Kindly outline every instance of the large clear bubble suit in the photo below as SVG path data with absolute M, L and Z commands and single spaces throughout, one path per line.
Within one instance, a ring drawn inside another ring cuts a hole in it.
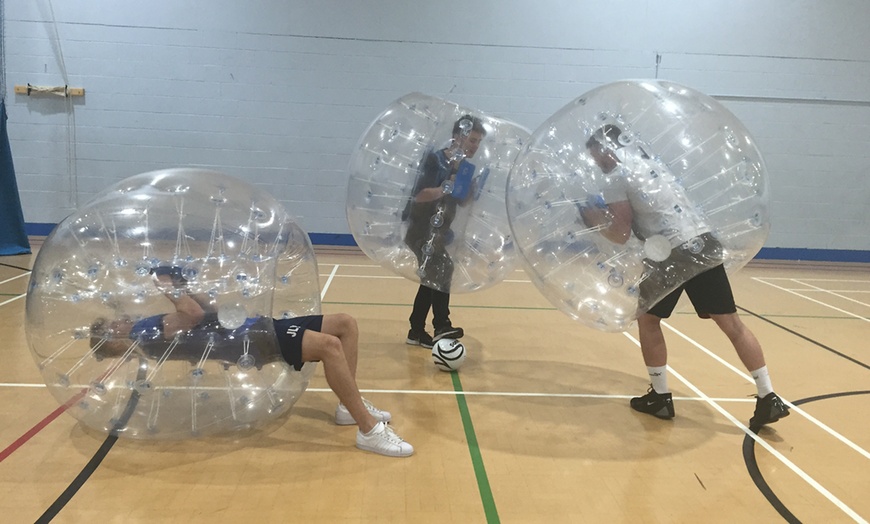
M 315 368 L 310 362 L 297 371 L 286 364 L 276 343 L 271 318 L 319 313 L 320 301 L 316 262 L 310 240 L 272 196 L 242 181 L 220 173 L 198 169 L 172 169 L 141 174 L 118 182 L 58 225 L 39 250 L 27 293 L 26 328 L 30 350 L 51 393 L 73 416 L 92 429 L 138 439 L 177 439 L 225 433 L 259 427 L 287 412 L 303 393 Z M 196 300 L 206 314 L 200 324 L 169 339 L 152 331 L 131 332 L 107 327 L 120 318 L 132 322 L 177 311 L 173 302 L 189 298 Z
M 661 80 L 627 80 L 600 86 L 574 100 L 543 123 L 533 134 L 518 156 L 509 177 L 507 207 L 509 220 L 523 263 L 536 286 L 556 307 L 581 323 L 605 331 L 620 331 L 667 294 L 693 276 L 723 262 L 730 272 L 742 267 L 760 250 L 769 233 L 767 174 L 761 154 L 745 126 L 719 102 L 691 88 Z M 614 213 L 603 204 L 629 200 L 633 209 L 632 233 L 625 243 L 606 239 L 601 228 L 613 224 Z M 598 144 L 618 161 L 617 167 L 605 173 L 586 144 Z M 605 212 L 606 221 L 588 224 L 580 215 L 591 209 Z
M 364 253 L 382 266 L 411 280 L 440 291 L 458 293 L 477 291 L 501 282 L 515 267 L 517 259 L 504 205 L 507 179 L 513 160 L 529 135 L 528 131 L 517 125 L 441 99 L 419 93 L 411 93 L 392 103 L 363 134 L 351 158 L 347 202 L 347 217 L 351 232 Z M 439 153 L 443 164 L 463 165 L 471 182 L 462 187 L 448 183 L 441 190 L 446 196 L 419 207 L 410 203 L 416 186 L 430 166 L 436 165 Z M 478 124 L 485 130 L 476 152 L 465 146 L 478 138 Z

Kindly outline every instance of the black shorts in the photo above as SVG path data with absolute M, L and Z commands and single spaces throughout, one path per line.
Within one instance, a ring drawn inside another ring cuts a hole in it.
M 320 332 L 322 328 L 323 315 L 312 315 L 285 319 L 274 319 L 274 327 L 277 337 L 280 350 L 285 360 L 297 371 L 301 370 L 303 364 L 302 357 L 302 340 L 304 331 L 309 330 Z
M 728 314 L 737 312 L 730 283 L 723 265 L 719 265 L 697 275 L 673 291 L 646 312 L 660 318 L 669 318 L 675 307 L 684 289 L 691 301 L 698 316 L 702 318 L 708 318 L 712 314 Z

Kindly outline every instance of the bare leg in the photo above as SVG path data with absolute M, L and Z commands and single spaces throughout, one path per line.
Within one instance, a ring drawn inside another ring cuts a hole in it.
M 339 338 L 351 376 L 356 377 L 358 357 L 358 349 L 359 331 L 357 321 L 350 315 L 343 313 L 333 314 L 324 315 L 321 332 L 328 335 L 332 335 Z
M 765 361 L 762 349 L 757 339 L 754 335 L 742 321 L 736 313 L 731 314 L 715 315 L 710 316 L 725 334 L 726 334 L 733 345 L 739 357 L 747 370 L 753 371 L 765 366 Z
M 644 313 L 638 319 L 639 336 L 642 354 L 646 366 L 651 367 L 665 366 L 667 363 L 667 348 L 661 326 L 661 318 L 650 314 Z
M 323 364 L 326 379 L 329 385 L 357 423 L 360 430 L 364 433 L 368 433 L 377 423 L 364 404 L 342 347 L 342 340 L 335 336 L 310 330 L 306 330 L 303 335 L 302 346 L 302 362 L 319 361 Z

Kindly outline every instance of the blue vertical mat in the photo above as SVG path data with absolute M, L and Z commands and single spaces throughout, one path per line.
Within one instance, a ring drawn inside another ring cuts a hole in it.
M 23 214 L 20 201 L 6 126 L 7 116 L 5 106 L 5 100 L 0 100 L 0 255 L 7 255 L 26 254 L 31 252 L 29 242 L 26 234 Z

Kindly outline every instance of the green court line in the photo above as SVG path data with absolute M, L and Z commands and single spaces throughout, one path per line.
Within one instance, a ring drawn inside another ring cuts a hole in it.
M 456 397 L 473 466 L 475 473 L 487 523 L 499 523 L 500 521 L 480 451 L 470 414 L 464 394 L 458 394 Z M 455 393 L 463 393 L 463 388 L 457 371 L 452 371 L 451 376 Z
M 505 310 L 540 311 L 558 311 L 553 307 L 534 307 L 512 306 L 484 305 L 464 305 L 450 304 L 450 309 L 482 309 Z M 765 317 L 770 318 L 816 319 L 843 320 L 861 320 L 855 317 L 843 316 L 807 315 L 766 314 Z M 337 301 L 323 301 L 322 304 L 339 305 L 366 306 L 378 306 L 412 308 L 412 304 L 404 303 L 387 303 L 365 302 Z M 694 311 L 684 311 L 680 312 L 675 312 L 674 315 L 682 315 L 697 316 Z
M 460 309 L 496 309 L 527 310 L 556 311 L 556 308 L 550 307 L 534 307 L 512 306 L 472 305 L 461 305 L 451 304 L 450 307 Z M 341 305 L 370 306 L 384 306 L 410 308 L 414 305 L 408 303 L 385 303 L 363 302 L 335 301 L 322 301 L 322 304 Z

